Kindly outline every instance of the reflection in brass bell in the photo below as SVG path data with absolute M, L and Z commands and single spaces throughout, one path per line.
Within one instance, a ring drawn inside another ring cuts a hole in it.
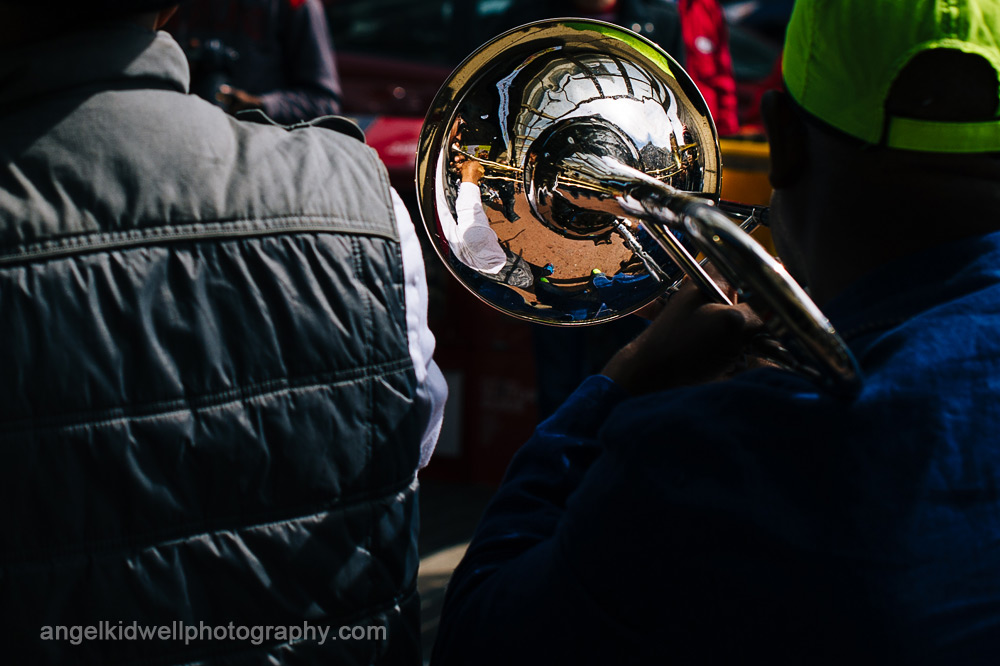
M 603 157 L 610 157 L 633 168 L 642 169 L 641 159 L 633 144 L 618 127 L 598 117 L 563 119 L 543 131 L 530 146 L 525 161 L 525 180 L 527 184 L 528 200 L 537 219 L 554 231 L 567 238 L 596 240 L 607 239 L 614 231 L 621 212 L 617 203 L 609 200 L 612 195 L 601 190 Z M 575 205 L 566 186 L 568 179 L 576 180 L 576 186 L 572 191 L 584 197 L 583 205 Z M 597 173 L 600 177 L 588 180 L 590 173 Z
M 421 210 L 436 249 L 450 270 L 477 296 L 516 317 L 543 323 L 586 324 L 614 319 L 633 312 L 675 285 L 684 275 L 657 242 L 608 199 L 611 195 L 591 190 L 587 207 L 573 203 L 586 194 L 586 162 L 606 155 L 679 189 L 718 200 L 720 163 L 716 131 L 702 97 L 684 71 L 656 46 L 620 28 L 597 21 L 546 21 L 519 28 L 484 46 L 461 65 L 440 91 L 429 112 L 421 136 L 417 176 Z M 470 211 L 470 182 L 461 187 L 461 166 L 467 159 L 481 162 L 484 172 L 478 182 L 480 204 Z M 574 154 L 577 158 L 579 181 L 573 183 Z
M 861 384 L 856 362 L 824 316 L 797 283 L 747 233 L 767 212 L 719 201 L 721 161 L 716 129 L 703 98 L 683 69 L 666 53 L 640 36 L 605 22 L 574 19 L 541 21 L 512 30 L 482 46 L 455 70 L 436 96 L 421 131 L 417 164 L 417 189 L 422 217 L 436 251 L 450 271 L 482 301 L 515 317 L 545 324 L 580 325 L 612 320 L 634 312 L 689 277 L 715 301 L 729 304 L 729 299 L 701 265 L 707 260 L 759 310 L 773 335 L 768 356 L 842 394 L 853 394 Z

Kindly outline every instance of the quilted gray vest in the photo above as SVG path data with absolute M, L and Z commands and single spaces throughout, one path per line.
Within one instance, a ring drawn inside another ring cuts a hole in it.
M 0 535 L 0 607 L 6 623 L 4 651 L 18 663 L 338 663 L 418 663 L 416 472 L 423 424 L 413 408 L 416 381 L 407 346 L 401 259 L 386 174 L 373 151 L 355 139 L 321 128 L 284 129 L 239 122 L 184 92 L 183 54 L 167 36 L 116 33 L 70 39 L 0 63 L 29 69 L 0 95 L 0 497 L 6 516 Z M 128 641 L 128 631 L 157 627 L 157 636 Z

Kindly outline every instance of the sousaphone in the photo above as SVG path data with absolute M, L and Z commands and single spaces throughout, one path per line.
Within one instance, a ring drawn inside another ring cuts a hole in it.
M 576 326 L 600 323 L 627 316 L 677 287 L 686 275 L 718 303 L 730 300 L 703 268 L 707 261 L 763 316 L 770 334 L 766 355 L 779 364 L 806 375 L 838 394 L 853 395 L 860 387 L 860 372 L 849 350 L 809 296 L 747 232 L 767 219 L 767 209 L 720 201 L 722 167 L 716 128 L 704 99 L 685 71 L 657 45 L 623 28 L 593 20 L 565 19 L 537 22 L 514 29 L 488 42 L 465 60 L 442 87 L 430 107 L 420 135 L 416 180 L 421 213 L 433 246 L 452 274 L 480 300 L 514 317 L 546 325 Z

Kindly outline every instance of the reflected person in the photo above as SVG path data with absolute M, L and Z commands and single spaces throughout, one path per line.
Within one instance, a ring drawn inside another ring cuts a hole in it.
M 442 219 L 444 235 L 457 259 L 490 280 L 512 286 L 527 289 L 534 285 L 534 276 L 531 266 L 522 258 L 503 246 L 491 226 L 482 201 L 481 181 L 485 173 L 482 162 L 457 153 L 453 163 L 461 176 L 455 203 L 455 220 Z

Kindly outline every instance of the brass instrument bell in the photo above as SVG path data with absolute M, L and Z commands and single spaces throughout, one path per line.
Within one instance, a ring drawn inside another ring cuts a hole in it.
M 748 235 L 767 210 L 720 201 L 721 159 L 716 129 L 704 99 L 687 74 L 667 53 L 635 33 L 600 21 L 561 18 L 524 25 L 491 40 L 466 59 L 442 86 L 427 114 L 419 140 L 416 181 L 421 213 L 433 246 L 452 274 L 479 299 L 504 312 L 527 321 L 555 325 L 584 325 L 613 320 L 634 312 L 691 277 L 716 302 L 729 301 L 701 264 L 707 259 L 762 312 L 774 335 L 773 358 L 842 394 L 853 394 L 861 384 L 854 358 L 820 311 L 781 266 Z

